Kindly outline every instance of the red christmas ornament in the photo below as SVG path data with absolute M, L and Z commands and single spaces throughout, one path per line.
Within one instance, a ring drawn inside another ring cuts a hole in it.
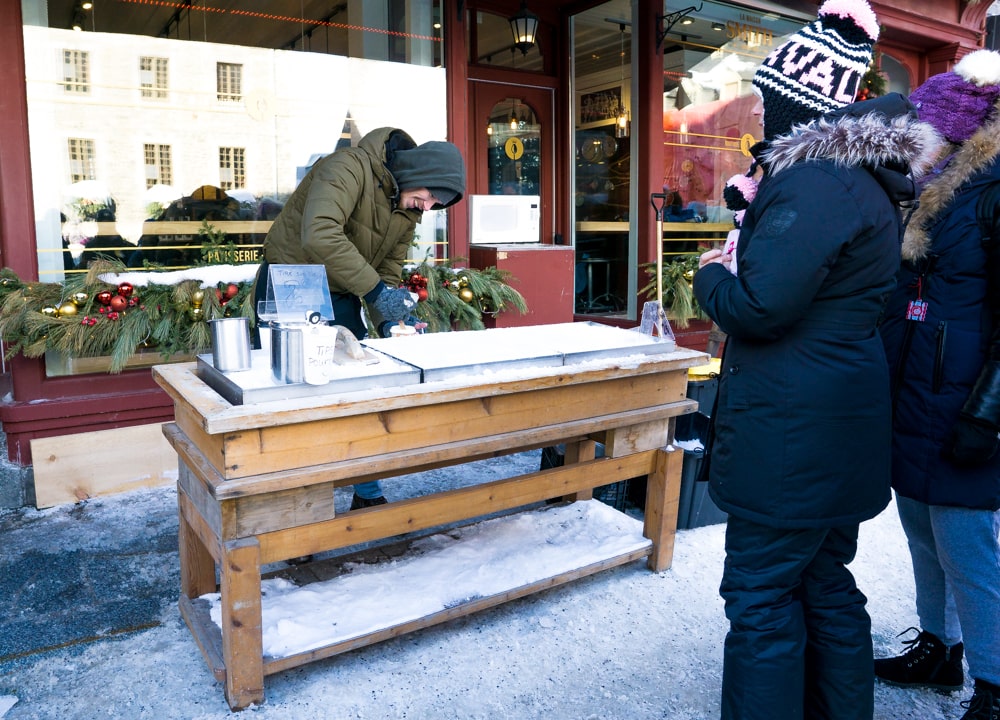
M 100 291 L 94 298 L 101 304 L 106 306 L 110 305 L 111 300 L 113 296 L 110 291 Z
M 127 282 L 122 282 L 124 283 L 120 283 L 117 289 L 119 295 L 123 297 L 127 298 L 131 296 L 134 290 L 133 285 Z
M 418 301 L 426 301 L 428 297 L 428 291 L 424 288 L 420 288 L 416 290 L 418 297 Z
M 224 297 L 227 301 L 233 298 L 237 295 L 239 291 L 239 287 L 234 283 L 230 283 L 227 287 L 223 294 Z
M 123 312 L 128 306 L 128 299 L 120 295 L 116 295 L 111 298 L 110 305 L 111 310 L 117 312 Z

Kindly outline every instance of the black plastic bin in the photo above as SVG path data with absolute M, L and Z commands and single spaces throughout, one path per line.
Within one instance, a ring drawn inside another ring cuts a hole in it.
M 678 510 L 677 529 L 688 529 L 725 522 L 728 516 L 716 506 L 708 493 L 708 482 L 697 480 L 704 457 L 704 451 L 683 449 L 684 454 Z M 675 441 L 686 441 L 697 440 L 703 442 L 707 435 L 709 416 L 701 412 L 678 416 L 675 428 Z
M 698 412 L 710 417 L 712 414 L 717 393 L 719 380 L 717 376 L 699 380 L 689 379 L 687 386 L 687 398 L 698 401 Z

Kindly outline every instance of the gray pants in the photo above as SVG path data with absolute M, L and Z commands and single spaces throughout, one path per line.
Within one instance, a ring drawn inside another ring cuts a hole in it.
M 896 495 L 897 508 L 910 549 L 916 587 L 916 608 L 922 629 L 935 635 L 950 646 L 963 641 L 970 674 L 975 678 L 1000 685 L 1000 536 L 1000 511 L 993 511 L 929 505 Z

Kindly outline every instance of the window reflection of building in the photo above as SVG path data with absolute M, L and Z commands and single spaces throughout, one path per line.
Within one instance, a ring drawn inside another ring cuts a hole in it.
M 756 69 L 773 47 L 812 18 L 811 14 L 763 12 L 734 4 L 704 0 L 668 29 L 663 40 L 663 190 L 669 201 L 663 217 L 664 258 L 682 257 L 724 236 L 732 226 L 732 213 L 725 208 L 721 193 L 726 180 L 750 166 L 749 147 L 761 137 L 760 127 L 750 110 L 754 103 L 750 82 Z M 634 212 L 651 212 L 647 198 L 638 198 L 638 208 L 629 208 L 630 157 L 602 156 L 602 143 L 614 134 L 602 121 L 601 99 L 621 91 L 623 105 L 629 110 L 630 77 L 620 80 L 612 61 L 619 57 L 617 42 L 631 39 L 631 32 L 619 29 L 630 25 L 630 3 L 611 1 L 574 16 L 576 108 L 575 227 L 578 273 L 579 312 L 615 315 L 636 290 L 650 280 L 636 271 L 639 264 L 628 220 Z M 609 302 L 590 301 L 589 297 L 622 299 Z M 588 282 L 598 283 L 598 288 L 585 288 Z
M 116 13 L 99 13 L 80 33 L 64 29 L 59 11 L 62 0 L 53 0 L 25 15 L 25 56 L 39 276 L 44 281 L 63 280 L 67 271 L 78 271 L 81 252 L 98 234 L 122 237 L 134 250 L 143 234 L 143 225 L 192 188 L 210 185 L 252 200 L 249 218 L 213 221 L 227 237 L 247 237 L 249 245 L 260 243 L 272 218 L 269 209 L 251 226 L 258 207 L 279 205 L 295 187 L 298 168 L 334 150 L 339 142 L 356 143 L 367 131 L 390 124 L 405 128 L 418 142 L 447 137 L 444 71 L 440 64 L 440 3 L 428 0 L 395 2 L 380 15 L 370 3 L 357 3 L 357 14 L 345 6 L 307 27 L 281 19 L 276 4 L 265 2 L 255 17 L 224 9 L 206 20 L 187 23 L 190 7 L 176 4 L 129 4 Z M 90 204 L 80 183 L 99 182 L 103 196 L 114 197 L 118 207 L 114 222 L 98 223 L 78 217 L 74 209 Z M 418 239 L 439 249 L 444 218 L 435 212 L 417 229 Z M 186 235 L 185 244 L 200 244 L 199 223 L 168 234 Z M 141 36 L 163 29 L 165 37 Z M 323 92 L 317 92 L 316 78 L 323 78 Z

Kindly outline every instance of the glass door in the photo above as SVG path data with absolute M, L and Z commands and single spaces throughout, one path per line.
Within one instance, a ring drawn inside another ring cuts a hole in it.
M 552 140 L 554 90 L 543 87 L 528 87 L 485 81 L 471 81 L 472 92 L 471 125 L 476 139 L 470 143 L 473 156 L 470 194 L 497 195 L 538 195 L 540 203 L 540 242 L 555 243 L 554 216 L 554 144 Z
M 571 35 L 573 46 L 573 127 L 574 149 L 572 193 L 572 210 L 576 268 L 575 277 L 575 314 L 611 317 L 634 316 L 638 260 L 631 194 L 634 175 L 631 136 L 631 26 L 632 10 L 630 0 L 612 0 L 573 16 L 571 23 Z

